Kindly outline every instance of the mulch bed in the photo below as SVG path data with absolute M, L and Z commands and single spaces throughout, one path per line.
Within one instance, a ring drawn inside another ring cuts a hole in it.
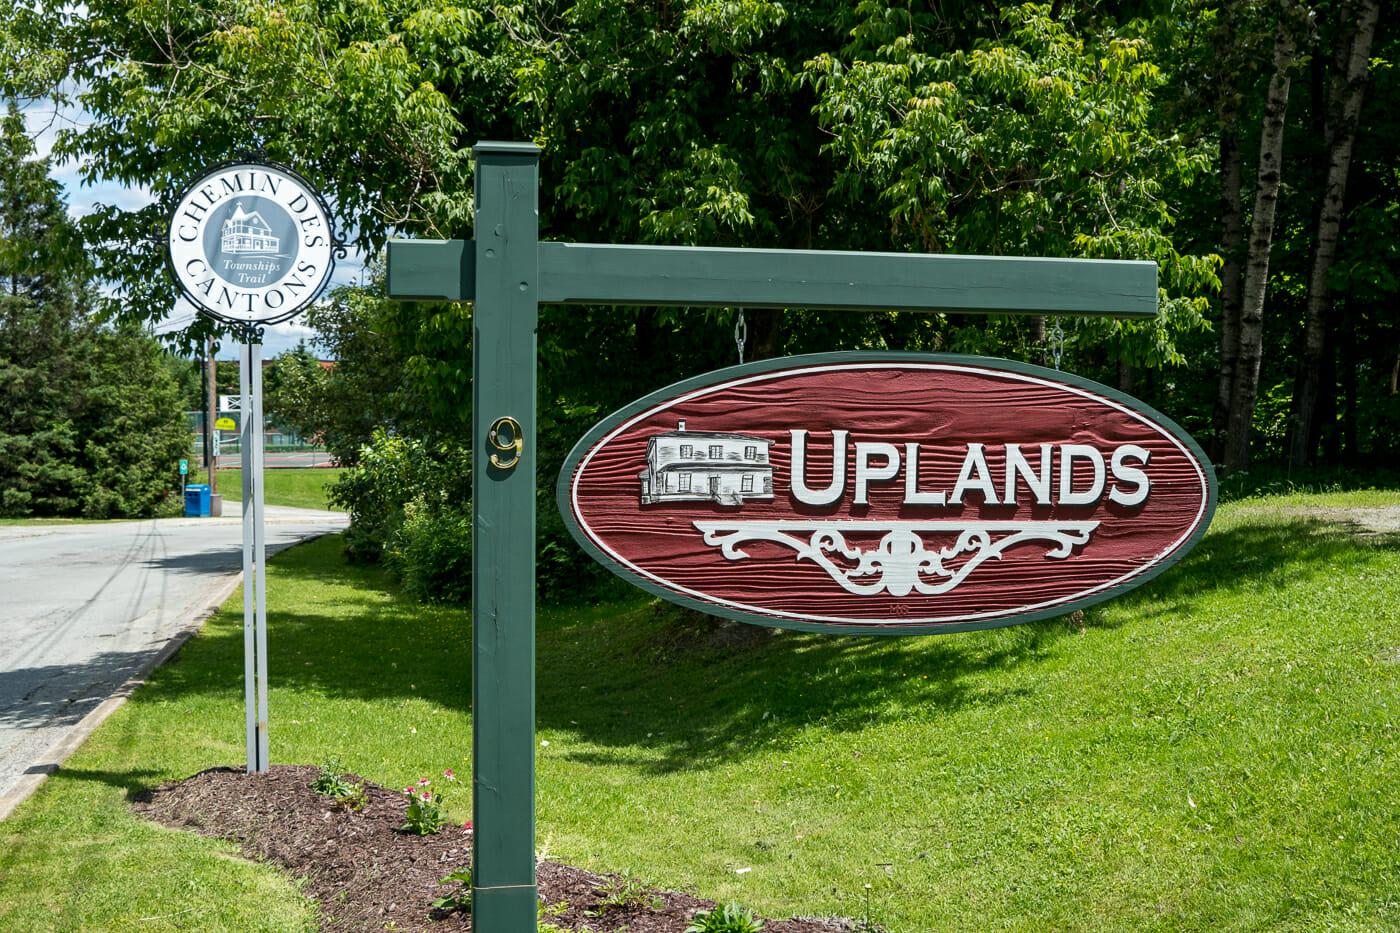
M 326 933 L 381 933 L 387 928 L 414 933 L 454 933 L 472 928 L 469 912 L 432 909 L 432 902 L 454 891 L 454 885 L 439 885 L 441 879 L 470 866 L 471 832 L 451 825 L 439 834 L 422 836 L 401 832 L 408 802 L 403 794 L 365 781 L 366 803 L 360 810 L 336 809 L 333 800 L 310 789 L 321 770 L 306 766 L 273 766 L 268 772 L 247 774 L 243 768 L 215 768 L 143 793 L 132 804 L 134 812 L 161 824 L 240 843 L 245 855 L 281 866 L 305 882 L 301 891 L 318 902 Z M 717 908 L 716 902 L 678 892 L 652 890 L 616 874 L 602 874 L 543 860 L 536 867 L 540 901 L 548 910 L 540 919 L 562 929 L 640 933 L 683 933 L 698 911 Z M 767 919 L 764 933 L 840 933 L 859 929 L 851 920 L 830 918 Z

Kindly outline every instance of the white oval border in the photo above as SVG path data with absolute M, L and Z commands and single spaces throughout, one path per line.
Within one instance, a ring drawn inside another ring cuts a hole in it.
M 166 239 L 167 260 L 180 292 L 200 312 L 225 321 L 249 325 L 277 323 L 294 317 L 314 302 L 324 290 L 334 271 L 337 248 L 342 246 L 335 235 L 332 220 L 323 198 L 306 180 L 288 168 L 270 163 L 249 161 L 223 164 L 212 169 L 191 183 L 181 195 L 171 213 Z M 225 178 L 246 172 L 261 172 L 279 179 L 279 184 L 272 194 L 250 189 L 246 194 L 273 200 L 293 217 L 299 232 L 312 231 L 311 236 L 321 236 L 325 243 L 309 246 L 299 243 L 296 261 L 314 261 L 319 269 L 313 280 L 307 283 L 305 295 L 299 296 L 294 304 L 273 309 L 266 306 L 265 296 L 285 285 L 285 276 L 279 282 L 253 289 L 238 289 L 240 296 L 257 297 L 261 308 L 244 313 L 231 306 L 224 308 L 209 304 L 191 283 L 185 272 L 195 260 L 204 263 L 221 282 L 228 282 L 212 268 L 202 246 L 205 229 L 216 205 L 242 193 L 242 189 L 222 192 L 216 200 L 211 200 L 205 191 Z M 196 221 L 198 233 L 191 241 L 179 236 L 179 231 L 189 226 L 180 222 L 187 210 L 204 211 L 205 217 Z M 299 212 L 290 206 L 298 195 L 307 201 L 307 209 Z M 208 205 L 200 207 L 196 201 L 202 196 Z
M 1173 558 L 1199 530 L 1212 508 L 1212 483 L 1203 469 L 1201 459 L 1172 432 L 1147 415 L 1108 397 L 1073 384 L 1040 377 L 1019 370 L 1029 364 L 1015 364 L 1017 369 L 949 362 L 865 359 L 858 362 L 821 364 L 772 370 L 713 383 L 665 400 L 627 419 L 589 446 L 587 454 L 578 460 L 569 482 L 570 516 L 594 546 L 622 568 L 663 590 L 680 594 L 696 602 L 763 619 L 846 627 L 876 631 L 886 627 L 947 626 L 1046 614 L 1122 586 Z M 912 369 L 959 372 L 1014 379 L 1034 385 L 1061 390 L 1123 413 L 1168 440 L 1194 468 L 1202 494 L 1196 514 L 1183 534 L 1140 566 L 1112 580 L 1064 597 L 1009 609 L 949 616 L 925 616 L 878 620 L 782 611 L 743 603 L 679 585 L 632 563 L 607 546 L 579 514 L 578 480 L 596 453 L 633 425 L 681 403 L 719 391 L 769 380 L 818 373 L 876 369 Z M 575 462 L 571 455 L 565 464 Z

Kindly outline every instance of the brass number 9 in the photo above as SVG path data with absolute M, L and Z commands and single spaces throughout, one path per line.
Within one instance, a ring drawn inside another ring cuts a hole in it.
M 490 458 L 491 465 L 499 469 L 508 469 L 514 467 L 520 460 L 523 449 L 523 431 L 518 421 L 511 417 L 507 416 L 496 419 L 491 426 L 488 437 L 491 445 L 502 454 L 513 454 L 509 460 L 502 460 L 498 453 L 493 453 Z

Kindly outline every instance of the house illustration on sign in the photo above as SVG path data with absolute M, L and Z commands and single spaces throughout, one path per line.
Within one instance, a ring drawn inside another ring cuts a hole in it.
M 271 228 L 257 211 L 246 212 L 240 202 L 232 216 L 224 221 L 222 227 L 222 250 L 226 253 L 276 253 L 280 246 L 280 240 L 272 232 Z
M 740 505 L 744 499 L 773 499 L 773 470 L 769 456 L 770 440 L 736 433 L 688 431 L 684 420 L 680 420 L 675 430 L 652 435 L 648 441 L 645 469 L 639 474 L 642 504 L 685 501 L 711 501 L 724 505 Z

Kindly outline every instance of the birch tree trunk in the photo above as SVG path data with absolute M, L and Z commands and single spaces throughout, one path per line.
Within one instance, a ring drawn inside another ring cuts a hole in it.
M 1326 123 L 1324 133 L 1328 159 L 1310 271 L 1303 346 L 1296 389 L 1291 408 L 1290 462 L 1295 466 L 1307 466 L 1316 451 L 1320 432 L 1319 400 L 1322 390 L 1323 358 L 1328 346 L 1328 330 L 1332 323 L 1332 298 L 1327 281 L 1337 253 L 1348 174 L 1368 70 L 1369 55 L 1379 16 L 1380 0 L 1361 0 L 1354 11 L 1351 1 L 1343 4 L 1338 21 L 1346 40 L 1339 39 L 1334 54 L 1327 98 Z
M 1260 144 L 1259 166 L 1242 287 L 1238 355 L 1231 392 L 1224 462 L 1227 471 L 1242 470 L 1249 465 L 1253 415 L 1257 396 L 1263 341 L 1263 309 L 1267 286 L 1275 213 L 1281 182 L 1283 138 L 1291 80 L 1291 70 L 1296 59 L 1295 33 L 1299 10 L 1297 0 L 1281 0 L 1273 50 L 1273 70 L 1266 95 Z

